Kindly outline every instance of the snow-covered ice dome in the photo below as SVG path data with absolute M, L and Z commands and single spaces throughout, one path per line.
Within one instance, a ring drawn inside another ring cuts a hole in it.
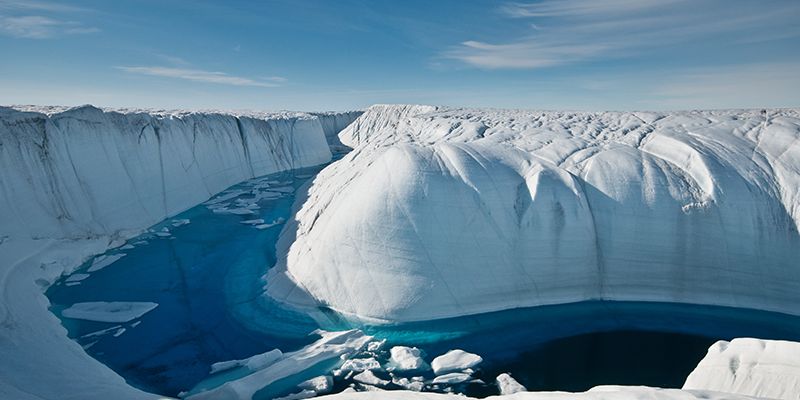
M 323 305 L 351 318 L 390 322 L 428 320 L 516 308 L 596 299 L 675 302 L 729 306 L 800 314 L 800 269 L 796 263 L 800 256 L 800 113 L 795 109 L 669 112 L 552 112 L 458 109 L 424 106 L 375 105 L 338 135 L 342 142 L 355 150 L 318 174 L 295 220 L 284 229 L 283 257 L 269 273 L 266 292 L 277 299 L 300 305 Z

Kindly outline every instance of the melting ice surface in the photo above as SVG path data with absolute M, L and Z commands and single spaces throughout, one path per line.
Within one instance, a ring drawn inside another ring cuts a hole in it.
M 284 222 L 290 218 L 296 190 L 322 168 L 316 167 L 258 178 L 229 188 L 205 203 L 161 223 L 121 247 L 97 257 L 49 289 L 47 294 L 70 335 L 91 354 L 140 388 L 166 395 L 217 387 L 225 381 L 242 378 L 243 371 L 235 369 L 209 376 L 213 363 L 246 358 L 278 349 L 284 354 L 304 348 L 320 336 L 308 335 L 321 325 L 304 314 L 285 309 L 262 294 L 265 268 L 275 263 L 275 244 Z M 478 396 L 498 393 L 492 382 L 498 374 L 508 372 L 530 390 L 584 390 L 599 384 L 642 384 L 677 388 L 715 340 L 744 336 L 777 339 L 800 340 L 800 319 L 781 314 L 731 308 L 642 302 L 587 302 L 513 310 L 428 322 L 376 327 L 337 320 L 334 314 L 323 329 L 359 328 L 379 339 L 388 339 L 384 346 L 348 355 L 357 358 L 373 357 L 385 367 L 391 345 L 419 346 L 428 364 L 435 357 L 457 347 L 481 355 L 484 360 L 468 382 L 456 384 L 455 390 Z M 333 371 L 341 361 L 338 356 L 275 386 L 255 393 L 255 398 L 267 398 L 297 392 L 296 382 Z M 405 378 L 422 377 L 428 390 L 448 390 L 448 385 L 434 385 L 432 371 L 408 373 Z M 404 374 L 390 375 L 383 367 L 373 373 L 376 382 L 388 382 Z M 353 374 L 337 376 L 333 390 L 341 390 L 354 381 Z M 393 383 L 384 383 L 385 388 L 401 388 Z

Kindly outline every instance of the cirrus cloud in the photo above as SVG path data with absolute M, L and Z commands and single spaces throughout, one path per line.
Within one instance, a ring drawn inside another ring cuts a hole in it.
M 223 72 L 194 69 L 157 66 L 120 66 L 116 68 L 128 73 L 144 75 L 179 79 L 200 82 L 239 86 L 262 87 L 277 87 L 287 80 L 281 77 L 270 77 L 263 79 L 257 80 L 249 78 L 230 75 Z

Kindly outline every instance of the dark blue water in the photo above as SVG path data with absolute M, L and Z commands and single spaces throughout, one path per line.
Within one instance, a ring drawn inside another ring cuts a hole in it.
M 190 389 L 208 377 L 211 363 L 244 358 L 278 348 L 285 352 L 295 350 L 315 340 L 308 334 L 319 326 L 309 317 L 286 309 L 262 296 L 263 274 L 276 262 L 275 245 L 284 221 L 290 219 L 295 190 L 322 168 L 316 167 L 268 176 L 232 187 L 216 197 L 227 200 L 200 205 L 153 227 L 152 231 L 129 241 L 133 248 L 113 250 L 106 254 L 126 253 L 123 258 L 76 284 L 60 281 L 46 292 L 57 315 L 74 303 L 92 301 L 143 301 L 159 303 L 158 307 L 142 317 L 123 324 L 104 323 L 61 318 L 71 337 L 86 347 L 88 353 L 116 371 L 135 387 L 171 396 Z M 800 340 L 800 318 L 774 313 L 719 307 L 659 303 L 598 301 L 523 309 L 398 326 L 361 326 L 338 320 L 324 329 L 358 327 L 390 344 L 418 346 L 427 354 L 427 360 L 456 347 L 482 355 L 485 360 L 476 376 L 490 383 L 498 373 L 509 372 L 530 390 L 584 390 L 599 384 L 640 384 L 678 388 L 714 341 L 744 336 L 777 339 Z M 497 394 L 493 385 L 471 384 L 458 389 L 475 396 Z M 220 213 L 222 207 L 239 212 L 249 204 L 253 214 Z M 241 223 L 263 218 L 265 226 L 259 226 Z M 338 379 L 335 386 L 341 390 L 350 382 Z M 192 221 L 181 226 L 182 218 Z M 160 233 L 164 227 L 171 234 Z

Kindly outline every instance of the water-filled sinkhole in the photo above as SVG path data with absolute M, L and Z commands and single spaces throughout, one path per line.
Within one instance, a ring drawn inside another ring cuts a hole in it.
M 715 340 L 746 336 L 773 339 L 800 340 L 800 318 L 775 313 L 720 307 L 644 302 L 587 302 L 531 308 L 396 326 L 365 326 L 337 320 L 334 314 L 324 323 L 278 305 L 262 295 L 265 269 L 276 262 L 275 244 L 284 222 L 290 218 L 296 190 L 323 167 L 315 167 L 267 176 L 233 186 L 210 200 L 153 227 L 149 232 L 128 241 L 127 245 L 91 260 L 71 276 L 59 281 L 47 291 L 52 307 L 72 337 L 92 356 L 114 369 L 136 388 L 173 396 L 197 387 L 212 387 L 237 374 L 208 380 L 211 363 L 247 357 L 277 348 L 287 353 L 312 343 L 318 337 L 308 334 L 320 327 L 327 330 L 358 328 L 387 342 L 383 350 L 370 354 L 384 361 L 391 345 L 418 346 L 428 360 L 455 347 L 479 354 L 485 359 L 474 375 L 486 383 L 475 382 L 454 388 L 476 397 L 498 393 L 492 382 L 499 373 L 508 372 L 530 390 L 584 390 L 600 384 L 629 384 L 678 388 Z M 62 313 L 75 304 L 90 302 L 151 302 L 159 306 L 141 316 L 121 323 L 69 318 Z M 266 398 L 294 391 L 293 380 L 286 381 L 284 385 L 260 392 L 255 396 Z M 318 365 L 309 375 L 324 373 L 336 365 Z M 341 390 L 352 382 L 342 377 L 335 380 L 335 387 Z M 121 258 L 109 265 L 101 258 L 123 254 Z M 433 378 L 431 371 L 415 375 Z M 375 374 L 390 379 L 386 371 Z

